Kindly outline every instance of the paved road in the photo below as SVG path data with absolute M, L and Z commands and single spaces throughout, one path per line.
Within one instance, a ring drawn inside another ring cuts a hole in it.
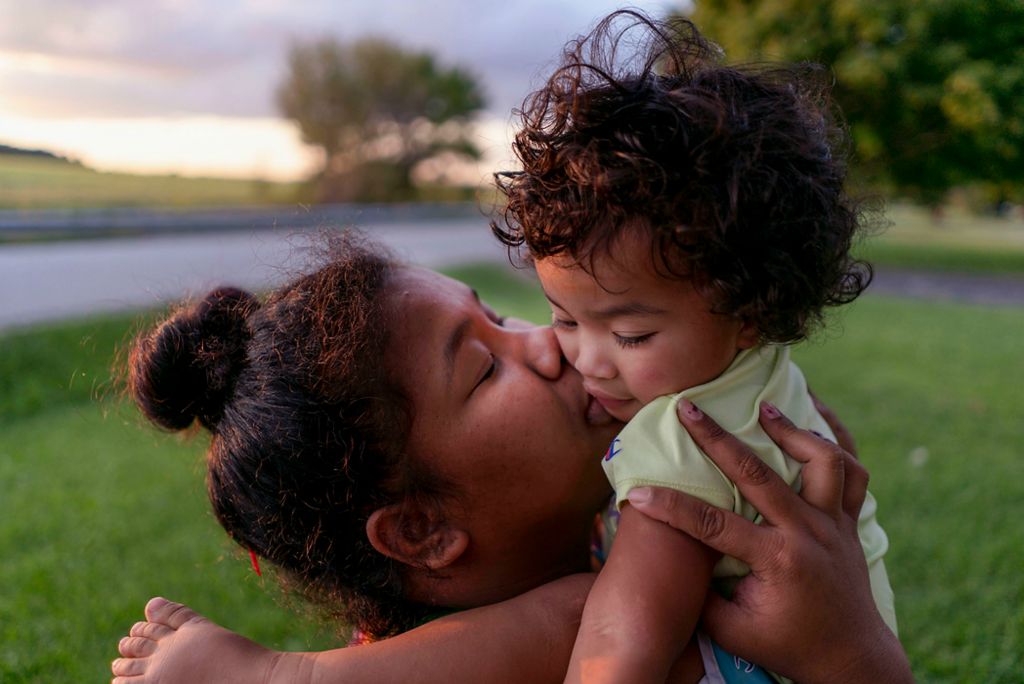
M 0 245 L 0 329 L 94 313 L 136 309 L 192 295 L 200 295 L 217 285 L 229 283 L 253 290 L 266 289 L 301 270 L 309 260 L 310 233 L 291 231 L 232 232 L 213 234 L 194 234 L 13 245 Z M 407 260 L 432 267 L 483 261 L 508 263 L 507 256 L 490 233 L 483 218 L 479 217 L 430 221 L 379 223 L 366 230 Z
M 256 290 L 267 288 L 301 270 L 308 257 L 309 233 L 276 230 L 234 231 L 225 233 L 172 235 L 0 246 L 0 329 L 94 313 L 134 309 L 200 294 L 217 285 L 229 283 Z M 484 220 L 478 216 L 409 221 L 377 222 L 366 230 L 410 261 L 433 267 L 470 262 L 508 263 L 506 253 L 491 236 Z M 1024 307 L 1024 278 L 984 277 L 881 269 L 869 292 L 998 306 Z
M 979 305 L 1005 307 L 1024 307 L 1024 278 L 1012 276 L 983 276 L 977 275 L 877 268 L 875 278 L 868 292 L 874 294 L 883 294 L 929 300 L 946 300 Z

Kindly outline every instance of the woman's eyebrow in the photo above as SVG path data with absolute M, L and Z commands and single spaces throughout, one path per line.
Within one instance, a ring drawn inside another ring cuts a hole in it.
M 466 317 L 454 328 L 445 345 L 443 351 L 443 357 L 445 362 L 446 372 L 446 384 L 450 390 L 455 372 L 455 362 L 458 350 L 464 341 L 472 322 L 471 317 Z M 478 292 L 475 288 L 468 287 L 468 289 L 474 300 L 477 305 L 482 305 Z
M 465 340 L 472 321 L 467 317 L 460 322 L 453 330 L 444 347 L 443 354 L 445 363 L 447 386 L 450 389 L 455 371 L 455 362 L 458 350 Z

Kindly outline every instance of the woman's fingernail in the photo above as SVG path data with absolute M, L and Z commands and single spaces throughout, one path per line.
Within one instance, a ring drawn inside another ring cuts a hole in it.
M 627 499 L 633 504 L 642 504 L 650 501 L 652 497 L 652 492 L 650 488 L 646 487 L 639 487 L 631 490 L 628 494 Z
M 824 434 L 815 430 L 811 429 L 808 431 L 815 435 L 821 439 L 829 442 L 836 443 Z
M 698 420 L 704 416 L 703 412 L 691 402 L 683 397 L 678 403 L 677 409 L 680 414 L 691 420 Z
M 772 420 L 779 418 L 781 414 L 777 408 L 770 403 L 764 401 L 760 403 L 760 410 L 762 415 L 766 418 Z

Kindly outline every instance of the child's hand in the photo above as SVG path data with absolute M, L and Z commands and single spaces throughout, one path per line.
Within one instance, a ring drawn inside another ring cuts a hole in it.
M 680 401 L 680 420 L 693 438 L 765 517 L 761 526 L 673 490 L 650 488 L 646 501 L 639 489 L 629 496 L 635 508 L 682 531 L 709 546 L 748 563 L 753 571 L 739 582 L 731 601 L 710 592 L 702 616 L 704 629 L 727 650 L 771 670 L 804 682 L 913 681 L 904 652 L 876 609 L 857 532 L 857 519 L 867 488 L 868 472 L 844 449 L 809 432 L 798 429 L 772 406 L 762 406 L 760 423 L 768 435 L 792 457 L 803 463 L 803 489 L 799 495 L 744 445 L 699 411 L 688 418 Z

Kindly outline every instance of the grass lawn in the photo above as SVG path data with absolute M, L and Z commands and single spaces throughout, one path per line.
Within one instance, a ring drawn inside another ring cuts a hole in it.
M 129 318 L 101 319 L 36 329 L 0 338 L 0 587 L 0 682 L 56 682 L 105 681 L 118 639 L 139 616 L 144 600 L 157 593 L 185 601 L 241 633 L 278 648 L 322 648 L 337 642 L 331 633 L 283 609 L 271 580 L 259 580 L 209 515 L 202 484 L 203 437 L 184 439 L 152 431 L 105 390 L 112 351 L 133 324 Z M 921 682 L 1019 682 L 1024 680 L 1024 578 L 1024 461 L 1021 457 L 1020 339 L 1024 338 L 1024 311 L 995 310 L 867 297 L 848 308 L 830 331 L 795 354 L 816 390 L 835 406 L 856 434 L 892 545 L 887 563 L 896 593 L 901 633 Z M 522 280 L 488 267 L 460 269 L 457 274 L 476 285 L 483 298 L 502 312 L 543 321 L 547 311 L 536 291 Z
M 1024 221 L 1020 218 L 999 218 L 973 215 L 951 210 L 937 223 L 925 209 L 893 202 L 886 210 L 888 225 L 885 230 L 871 237 L 857 247 L 857 254 L 882 267 L 894 267 L 974 273 L 1012 274 L 1024 275 Z

